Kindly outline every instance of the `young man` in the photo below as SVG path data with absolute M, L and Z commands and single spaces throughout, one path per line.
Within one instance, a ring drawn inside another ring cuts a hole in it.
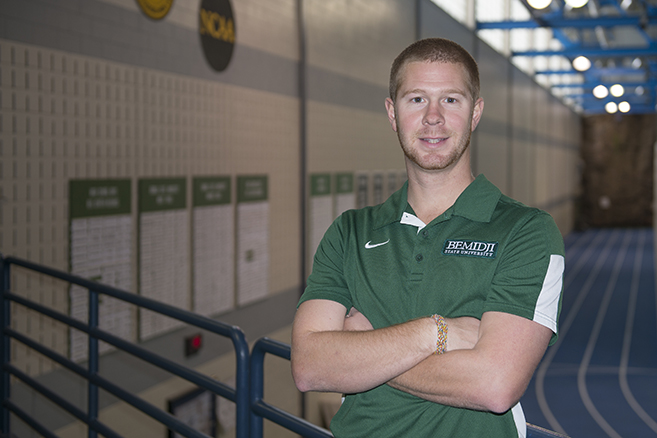
M 389 98 L 385 100 L 388 117 L 404 152 L 409 182 L 382 205 L 346 212 L 331 225 L 315 255 L 313 270 L 295 317 L 292 336 L 292 373 L 300 391 L 328 391 L 348 394 L 330 426 L 336 437 L 506 437 L 526 435 L 525 420 L 518 402 L 550 341 L 556 339 L 564 264 L 563 239 L 549 214 L 521 204 L 505 196 L 483 176 L 473 177 L 470 165 L 470 137 L 481 117 L 484 105 L 480 96 L 477 64 L 461 46 L 444 39 L 420 40 L 404 50 L 392 64 Z

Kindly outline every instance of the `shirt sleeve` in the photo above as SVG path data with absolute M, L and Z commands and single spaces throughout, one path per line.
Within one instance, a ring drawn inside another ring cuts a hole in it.
M 561 308 L 561 301 L 563 285 L 563 273 L 565 268 L 563 240 L 560 232 L 550 215 L 538 210 L 511 233 L 504 247 L 501 260 L 492 282 L 491 289 L 484 305 L 484 311 L 496 311 L 514 314 L 530 319 L 552 330 L 553 334 L 550 345 L 556 342 L 558 331 L 558 320 Z
M 332 223 L 322 239 L 314 256 L 312 271 L 309 277 L 307 286 L 298 304 L 314 299 L 324 299 L 338 302 L 348 309 L 352 308 L 352 299 L 347 284 L 344 273 L 345 229 L 344 224 L 348 222 L 344 217 L 350 213 L 346 212 Z

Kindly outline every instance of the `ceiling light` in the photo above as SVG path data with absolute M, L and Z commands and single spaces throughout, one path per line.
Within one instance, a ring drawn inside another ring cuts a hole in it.
M 635 90 L 635 94 L 639 96 L 642 96 L 645 92 L 645 90 L 643 86 L 637 86 Z
M 618 108 L 617 104 L 614 102 L 609 102 L 605 105 L 605 109 L 607 113 L 612 114 L 617 112 Z
M 624 94 L 624 90 L 623 86 L 619 84 L 615 84 L 610 87 L 610 93 L 615 97 L 619 97 L 623 95 Z
M 572 64 L 576 71 L 585 71 L 589 69 L 591 67 L 591 63 L 589 59 L 584 56 L 579 56 L 573 60 Z
M 635 58 L 632 62 L 632 64 L 631 64 L 633 68 L 638 69 L 642 66 L 642 62 L 641 58 Z
M 630 6 L 632 4 L 632 0 L 623 0 L 620 6 L 625 10 L 627 10 Z
M 588 3 L 588 0 L 565 0 L 565 3 L 572 8 L 578 8 L 582 7 Z
M 609 93 L 608 89 L 603 85 L 597 85 L 593 90 L 593 94 L 596 98 L 601 99 L 606 97 Z
M 630 104 L 627 101 L 623 101 L 618 104 L 618 110 L 623 113 L 625 113 L 629 112 L 631 108 Z
M 543 9 L 549 6 L 552 0 L 528 0 L 528 3 L 532 8 L 537 9 Z

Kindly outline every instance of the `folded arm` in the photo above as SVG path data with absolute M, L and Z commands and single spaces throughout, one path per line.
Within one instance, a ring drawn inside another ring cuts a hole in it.
M 352 393 L 365 391 L 385 383 L 417 365 L 434 353 L 436 344 L 436 327 L 434 321 L 429 317 L 412 320 L 405 323 L 375 330 L 348 331 L 343 328 L 347 309 L 339 303 L 327 300 L 309 300 L 300 305 L 295 316 L 292 333 L 292 348 L 291 352 L 292 372 L 296 385 L 302 391 L 322 391 Z
M 528 319 L 506 313 L 494 312 L 487 312 L 482 317 L 478 341 L 474 348 L 451 351 L 441 355 L 431 356 L 407 372 L 391 380 L 387 384 L 395 388 L 427 400 L 452 406 L 502 413 L 514 406 L 523 394 L 533 374 L 547 347 L 552 334 L 551 330 Z

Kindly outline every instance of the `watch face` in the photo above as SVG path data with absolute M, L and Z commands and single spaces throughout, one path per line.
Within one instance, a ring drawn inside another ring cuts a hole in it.
M 144 13 L 149 17 L 153 19 L 157 20 L 161 19 L 166 16 L 170 9 L 173 3 L 173 0 L 137 0 L 137 2 L 141 8 Z
M 199 32 L 204 53 L 208 62 L 215 71 L 222 71 L 226 69 L 231 59 L 236 38 L 235 24 L 231 5 L 229 0 L 202 0 L 199 15 Z

